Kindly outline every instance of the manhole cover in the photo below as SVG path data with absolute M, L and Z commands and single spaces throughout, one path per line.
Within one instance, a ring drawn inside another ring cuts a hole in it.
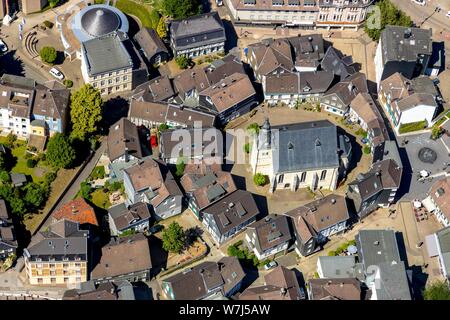
M 427 163 L 431 163 L 431 164 L 435 162 L 437 158 L 437 155 L 435 151 L 427 147 L 423 147 L 425 148 L 420 149 L 418 155 L 419 158 L 422 162 Z

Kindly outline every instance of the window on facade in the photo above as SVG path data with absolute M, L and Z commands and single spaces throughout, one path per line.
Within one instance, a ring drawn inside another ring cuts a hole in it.
M 282 174 L 278 176 L 278 183 L 282 183 L 284 179 L 284 174 Z
M 300 179 L 300 182 L 305 182 L 306 178 L 306 172 L 302 172 Z
M 320 179 L 321 181 L 325 180 L 327 172 L 327 170 L 323 170 L 321 173 Z

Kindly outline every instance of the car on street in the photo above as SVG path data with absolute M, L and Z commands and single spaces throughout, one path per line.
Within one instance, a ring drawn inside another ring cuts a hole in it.
M 56 68 L 54 67 L 50 69 L 49 73 L 56 78 L 60 80 L 63 80 L 64 78 L 64 76 L 61 71 L 60 71 Z
M 8 50 L 8 48 L 5 42 L 4 41 L 0 39 L 0 52 L 3 53 L 7 52 Z
M 423 6 L 426 6 L 426 0 L 410 0 L 416 4 Z
M 264 269 L 267 270 L 273 269 L 274 268 L 278 266 L 278 263 L 276 261 L 272 261 L 264 265 Z

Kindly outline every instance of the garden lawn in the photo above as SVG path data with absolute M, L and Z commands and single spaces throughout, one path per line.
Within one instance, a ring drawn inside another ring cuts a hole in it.
M 141 22 L 143 26 L 148 28 L 152 28 L 152 22 L 150 18 L 150 11 L 148 6 L 136 3 L 136 2 L 129 0 L 117 0 L 116 4 L 116 8 L 127 14 L 137 17 Z
M 111 206 L 111 204 L 109 200 L 109 194 L 105 192 L 104 192 L 103 188 L 100 188 L 91 193 L 91 197 L 92 201 L 96 206 L 100 208 L 107 209 Z
M 422 130 L 426 128 L 427 126 L 427 121 L 425 120 L 416 122 L 408 123 L 407 123 L 400 125 L 399 132 L 400 134 Z

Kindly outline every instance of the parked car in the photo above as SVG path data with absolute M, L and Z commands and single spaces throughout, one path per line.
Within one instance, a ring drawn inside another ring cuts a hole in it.
M 8 48 L 5 42 L 4 41 L 0 39 L 0 52 L 3 53 L 7 52 L 8 50 Z
M 61 71 L 60 71 L 56 68 L 54 67 L 50 69 L 49 73 L 56 78 L 60 80 L 63 80 L 64 78 L 64 76 Z
M 426 6 L 426 0 L 410 0 L 416 4 L 423 6 Z
M 270 262 L 265 265 L 264 264 L 264 269 L 267 270 L 273 269 L 274 268 L 278 266 L 278 263 L 276 261 L 272 261 Z

